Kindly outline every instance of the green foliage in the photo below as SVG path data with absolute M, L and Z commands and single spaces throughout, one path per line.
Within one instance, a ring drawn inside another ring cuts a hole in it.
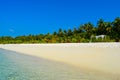
M 90 22 L 80 25 L 81 26 L 77 28 L 77 27 L 72 30 L 72 29 L 65 30 L 59 29 L 58 32 L 53 32 L 51 35 L 50 33 L 44 34 L 32 35 L 32 34 L 25 36 L 26 35 L 20 36 L 18 36 L 14 38 L 10 36 L 1 36 L 0 39 L 0 44 L 11 44 L 15 43 L 13 44 L 29 43 L 73 43 L 88 42 L 113 42 L 117 41 L 115 42 L 120 42 L 120 18 L 118 17 L 112 22 L 106 22 L 102 19 L 101 19 L 97 22 L 97 26 L 96 27 L 91 23 Z M 97 39 L 94 37 L 98 35 L 106 35 L 106 37 L 104 39 L 100 38 Z

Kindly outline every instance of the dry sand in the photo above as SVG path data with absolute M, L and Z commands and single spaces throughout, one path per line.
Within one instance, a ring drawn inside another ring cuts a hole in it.
M 83 68 L 96 70 L 105 72 L 110 73 L 116 74 L 120 74 L 120 43 L 63 43 L 61 44 L 8 44 L 2 45 L 1 43 L 0 48 L 1 48 L 18 52 L 25 54 L 39 57 L 51 60 L 62 62 L 75 66 Z

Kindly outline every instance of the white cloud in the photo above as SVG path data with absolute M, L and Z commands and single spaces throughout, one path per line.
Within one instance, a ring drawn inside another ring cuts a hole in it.
M 14 29 L 10 28 L 12 29 L 9 29 L 10 32 L 14 32 Z

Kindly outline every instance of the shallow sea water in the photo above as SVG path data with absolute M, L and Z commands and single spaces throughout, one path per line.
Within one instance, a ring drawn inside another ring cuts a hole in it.
M 72 66 L 65 64 L 57 62 L 51 61 L 36 57 L 20 54 L 15 52 L 2 49 L 0 49 L 0 80 L 120 80 L 116 77 L 110 77 L 106 76 L 108 77 L 101 75 L 97 75 L 90 72 L 85 72 Z

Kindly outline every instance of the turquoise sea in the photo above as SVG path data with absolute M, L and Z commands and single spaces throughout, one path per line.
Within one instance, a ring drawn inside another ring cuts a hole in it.
M 72 66 L 65 64 L 57 62 L 47 60 L 40 58 L 35 57 L 21 54 L 15 52 L 2 49 L 0 49 L 0 80 L 119 80 L 116 78 L 112 79 L 111 77 L 105 77 L 100 75 L 96 75 L 89 72 L 90 73 L 86 72 L 85 72 Z

